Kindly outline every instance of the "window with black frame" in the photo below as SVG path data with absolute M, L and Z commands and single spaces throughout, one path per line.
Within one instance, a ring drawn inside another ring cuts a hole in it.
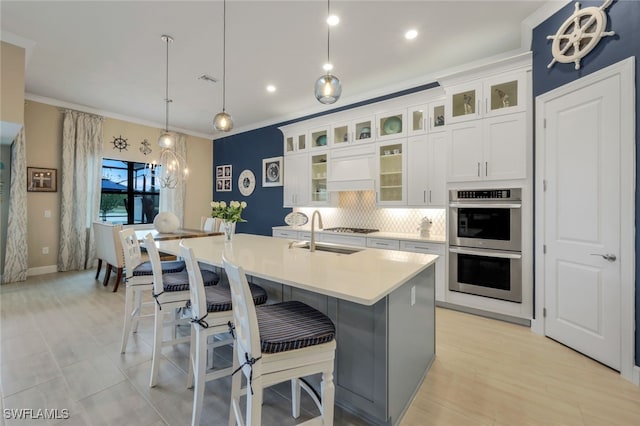
M 159 167 L 150 170 L 145 163 L 132 162 L 105 158 L 102 163 L 102 176 L 100 210 L 100 219 L 114 223 L 129 224 L 137 224 L 152 223 L 158 211 L 160 185 L 155 176 L 160 173 Z

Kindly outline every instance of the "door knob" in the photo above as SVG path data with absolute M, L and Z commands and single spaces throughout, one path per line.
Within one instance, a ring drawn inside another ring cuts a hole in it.
M 612 254 L 590 254 L 596 256 L 600 256 L 605 260 L 609 261 L 610 262 L 615 262 L 617 258 L 616 255 Z

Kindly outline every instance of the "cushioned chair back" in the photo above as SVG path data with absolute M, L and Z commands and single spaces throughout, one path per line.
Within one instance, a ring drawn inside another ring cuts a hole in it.
M 193 319 L 202 319 L 207 313 L 206 298 L 201 271 L 193 253 L 192 249 L 184 245 L 184 241 L 180 241 L 180 250 L 181 256 L 185 262 L 186 269 L 188 273 L 189 281 L 189 286 L 191 306 L 191 314 Z
M 223 223 L 224 222 L 220 220 L 219 223 L 217 230 L 217 232 L 224 232 Z M 236 228 L 236 223 L 234 222 L 232 222 L 232 233 L 235 234 Z
M 145 245 L 152 267 L 154 288 L 153 292 L 157 295 L 161 294 L 164 290 L 162 275 L 162 269 L 161 262 L 158 250 L 155 244 L 155 242 L 151 233 L 148 233 L 145 237 Z
M 260 337 L 259 332 L 255 307 L 250 289 L 243 269 L 237 265 L 233 263 L 223 254 L 222 258 L 224 266 L 230 285 L 232 300 L 232 306 L 235 330 L 238 361 L 240 365 L 245 364 L 246 360 L 253 358 L 258 359 L 261 355 Z M 253 367 L 253 375 L 254 377 L 260 374 L 261 363 L 259 360 Z M 251 367 L 246 364 L 243 368 L 244 373 L 249 377 Z
M 120 242 L 123 250 L 127 278 L 132 278 L 134 269 L 143 262 L 139 243 L 134 228 L 127 228 L 121 230 L 119 233 Z
M 121 243 L 119 237 L 119 231 L 123 229 L 121 224 L 113 224 L 109 222 L 94 221 L 93 226 L 97 258 L 101 259 L 116 268 L 124 268 L 124 255 Z

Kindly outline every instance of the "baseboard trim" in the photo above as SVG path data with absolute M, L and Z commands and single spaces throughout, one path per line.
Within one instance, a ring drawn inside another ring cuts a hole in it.
M 515 317 L 509 315 L 491 312 L 475 308 L 453 304 L 446 302 L 436 301 L 436 306 L 467 313 L 512 323 L 523 326 L 530 327 L 531 325 L 531 320 L 523 318 Z
M 57 272 L 57 265 L 48 265 L 46 266 L 30 268 L 27 271 L 27 276 L 33 276 L 46 274 L 53 273 Z

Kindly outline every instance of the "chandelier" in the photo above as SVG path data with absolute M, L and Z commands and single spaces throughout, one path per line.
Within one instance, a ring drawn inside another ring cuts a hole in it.
M 321 76 L 315 83 L 314 92 L 316 99 L 323 104 L 333 104 L 339 99 L 342 91 L 341 83 L 337 76 L 331 74 L 333 67 L 330 60 L 330 27 L 335 25 L 339 22 L 339 18 L 335 15 L 331 15 L 330 4 L 330 0 L 327 0 L 327 62 L 323 67 L 327 74 Z
M 224 132 L 230 132 L 233 128 L 233 118 L 225 111 L 226 103 L 226 0 L 223 0 L 223 58 L 222 89 L 223 93 L 222 100 L 222 112 L 215 115 L 213 121 L 214 129 Z
M 183 156 L 176 152 L 176 135 L 168 130 L 169 105 L 172 101 L 169 97 L 168 89 L 169 83 L 169 44 L 173 42 L 173 38 L 168 35 L 162 35 L 161 39 L 166 43 L 166 74 L 165 97 L 165 128 L 158 141 L 159 146 L 162 148 L 159 158 L 148 165 L 150 171 L 153 178 L 157 180 L 162 188 L 174 189 L 184 181 L 188 175 L 188 170 L 186 162 Z

